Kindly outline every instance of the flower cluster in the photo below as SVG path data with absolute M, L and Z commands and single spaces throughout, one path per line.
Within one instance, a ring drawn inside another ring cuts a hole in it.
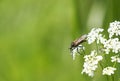
M 94 42 L 96 39 L 98 44 L 100 40 L 101 42 L 103 38 L 102 36 L 103 35 L 99 33 L 104 31 L 103 30 L 102 28 L 93 28 L 89 34 L 88 32 L 87 38 L 88 44 L 90 44 Z
M 112 38 L 108 39 L 108 40 L 104 42 L 104 46 L 106 54 L 109 54 L 110 50 L 112 50 L 112 52 L 117 53 L 120 51 L 120 42 L 118 38 Z
M 116 36 L 120 35 L 120 22 L 119 21 L 115 21 L 115 22 L 110 23 L 110 27 L 108 29 L 110 39 L 111 38 L 112 38 L 115 33 Z
M 113 72 L 117 69 L 113 67 L 107 67 L 103 69 L 103 75 L 110 75 L 115 73 Z
M 95 70 L 98 68 L 99 61 L 101 61 L 102 64 L 102 60 L 107 58 L 103 56 L 105 55 L 108 56 L 108 59 L 110 54 L 111 58 L 111 61 L 108 62 L 113 62 L 112 64 L 114 65 L 112 66 L 107 65 L 107 67 L 102 66 L 102 73 L 103 75 L 107 75 L 109 76 L 115 73 L 114 72 L 116 69 L 117 71 L 116 64 L 116 63 L 120 63 L 120 56 L 119 58 L 120 50 L 120 39 L 118 37 L 120 34 L 120 23 L 119 21 L 115 21 L 115 22 L 110 23 L 110 25 L 107 31 L 108 31 L 109 37 L 108 39 L 105 38 L 105 34 L 104 36 L 103 33 L 104 29 L 100 28 L 93 28 L 87 35 L 86 42 L 87 40 L 88 45 L 92 44 L 93 43 L 99 44 L 98 47 L 99 45 L 103 47 L 101 48 L 102 47 L 98 48 L 97 48 L 94 50 L 90 52 L 92 53 L 88 54 L 84 54 L 85 63 L 84 61 L 84 63 L 82 72 L 81 72 L 82 74 L 85 73 L 89 76 L 93 77 L 94 75 Z M 73 59 L 75 59 L 76 53 L 77 53 L 79 52 L 77 51 L 82 49 L 83 51 L 83 46 L 80 45 L 80 48 L 79 46 L 73 49 L 72 54 L 73 55 Z M 102 48 L 102 51 L 99 52 L 99 50 L 101 50 Z M 84 49 L 85 51 L 85 46 Z M 111 54 L 112 52 L 112 56 Z
M 100 43 L 104 46 L 103 50 L 104 50 L 106 54 L 110 54 L 109 53 L 112 49 L 112 52 L 116 53 L 120 52 L 120 42 L 118 38 L 113 38 L 114 33 L 116 37 L 117 36 L 120 35 L 120 22 L 119 21 L 115 21 L 115 22 L 110 23 L 110 27 L 108 28 L 109 38 L 110 39 L 106 39 L 104 38 L 106 37 L 101 34 L 102 33 L 104 29 L 100 28 L 93 28 L 90 32 L 89 34 L 88 32 L 87 38 L 88 44 L 90 44 L 96 41 L 98 42 L 96 43 Z
M 111 62 L 116 62 L 120 63 L 120 60 L 119 55 L 116 55 L 111 57 Z
M 85 73 L 92 77 L 94 76 L 94 72 L 98 66 L 98 63 L 101 59 L 102 61 L 102 56 L 98 55 L 100 56 L 98 56 L 96 51 L 95 50 L 90 52 L 92 53 L 90 55 L 86 55 L 84 56 L 85 60 L 84 65 L 83 64 L 84 70 L 83 68 L 82 73 Z

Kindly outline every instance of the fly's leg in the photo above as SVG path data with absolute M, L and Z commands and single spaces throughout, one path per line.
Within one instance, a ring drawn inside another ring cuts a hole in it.
M 70 51 L 70 52 L 73 57 L 73 50 L 76 48 L 71 48 Z
M 77 53 L 79 53 L 80 55 L 79 47 L 77 47 Z
M 85 55 L 85 52 L 83 46 L 79 46 L 78 45 L 79 49 L 80 47 L 83 52 Z

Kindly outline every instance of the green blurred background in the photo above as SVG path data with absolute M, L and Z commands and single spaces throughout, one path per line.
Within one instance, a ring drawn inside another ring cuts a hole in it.
M 85 75 L 81 75 L 82 68 L 83 62 L 83 58 L 81 57 L 77 57 L 75 61 L 73 61 L 68 48 L 73 40 L 78 37 L 84 34 L 88 33 L 89 30 L 93 27 L 102 27 L 106 29 L 107 30 L 109 23 L 116 20 L 120 20 L 120 0 L 0 0 L 0 81 L 89 81 L 106 81 L 105 77 L 101 76 L 99 69 L 96 73 L 95 77 L 92 79 L 89 77 Z

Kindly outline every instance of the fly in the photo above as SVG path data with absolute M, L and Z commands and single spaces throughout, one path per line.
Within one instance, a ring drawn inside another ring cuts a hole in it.
M 71 43 L 70 49 L 71 51 L 75 48 L 77 47 L 82 43 L 86 41 L 87 35 L 85 35 L 87 34 L 83 35 L 79 38 L 75 40 Z

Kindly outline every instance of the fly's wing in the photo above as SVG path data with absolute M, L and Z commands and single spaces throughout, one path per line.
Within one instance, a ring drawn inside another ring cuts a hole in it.
M 86 34 L 82 36 L 81 35 L 81 39 L 83 42 L 86 41 L 87 35 Z
M 78 39 L 77 39 L 71 43 L 70 51 L 71 50 L 72 50 L 77 47 L 77 46 L 83 42 L 85 42 L 87 37 L 87 35 L 84 35 L 82 36 Z
M 84 35 L 82 36 L 78 39 L 73 42 L 77 45 L 78 45 L 85 41 L 86 41 L 87 35 Z

